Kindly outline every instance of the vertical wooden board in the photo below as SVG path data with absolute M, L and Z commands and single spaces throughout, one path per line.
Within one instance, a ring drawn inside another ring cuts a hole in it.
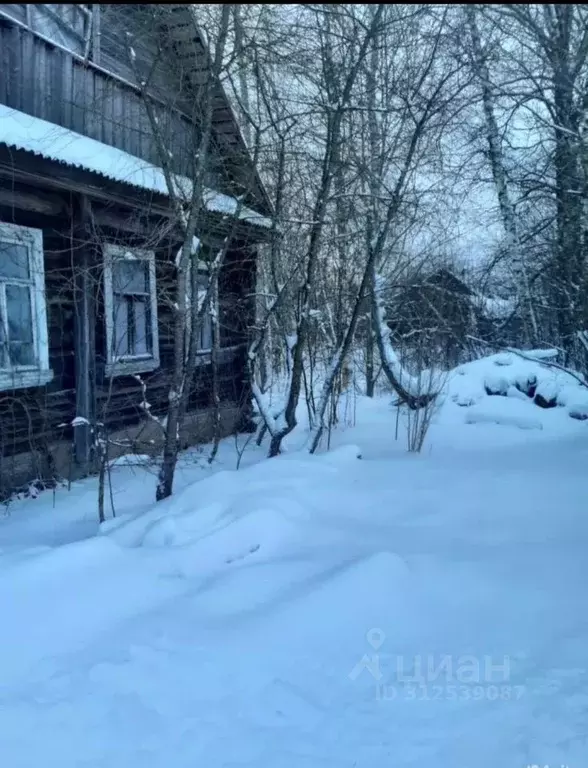
M 99 90 L 98 82 L 102 79 L 101 76 L 89 67 L 84 69 L 86 109 L 86 131 L 87 135 L 101 142 L 102 130 L 102 108 Z
M 62 121 L 62 125 L 69 128 L 72 124 L 73 102 L 73 59 L 63 51 L 59 51 L 60 68 L 62 85 L 62 101 L 61 105 Z
M 64 95 L 63 91 L 62 60 L 61 61 L 62 52 L 56 48 L 51 51 L 51 55 L 49 61 L 49 67 L 51 83 L 51 120 L 57 124 L 64 125 L 63 118 L 63 105 Z
M 147 136 L 148 152 L 147 150 L 146 159 L 156 165 L 161 165 L 161 160 L 158 151 L 153 128 L 145 109 L 145 128 Z M 157 119 L 157 129 L 161 135 L 165 135 L 166 125 L 166 116 L 164 110 L 157 105 L 154 105 L 154 112 Z
M 11 35 L 11 39 L 9 45 L 9 61 L 11 100 L 10 106 L 18 109 L 22 109 L 22 92 L 21 87 L 22 65 L 21 36 L 21 29 L 15 26 L 10 29 Z
M 93 138 L 99 141 L 104 141 L 105 105 L 105 86 L 108 81 L 98 73 L 93 72 L 94 84 L 94 100 L 93 102 L 91 116 L 94 129 Z
M 124 95 L 121 89 L 116 85 L 113 90 L 113 138 L 112 145 L 120 149 L 124 149 L 124 131 L 123 127 L 124 117 Z
M 44 95 L 45 95 L 43 108 L 47 121 L 60 123 L 56 120 L 54 82 L 53 69 L 54 49 L 46 46 L 44 60 L 44 75 L 43 79 L 44 85 Z
M 128 152 L 129 142 L 128 119 L 128 101 L 126 97 L 126 92 L 121 89 L 120 93 L 121 115 L 121 120 L 119 128 L 119 134 L 120 148 Z
M 92 25 L 91 32 L 92 40 L 91 44 L 92 50 L 92 58 L 95 64 L 100 65 L 100 50 L 101 28 L 101 6 L 98 4 L 94 4 L 92 11 L 93 14 L 92 19 Z
M 140 156 L 145 159 L 151 162 L 151 145 L 149 139 L 149 122 L 147 113 L 143 101 L 139 102 L 138 121 L 138 126 L 140 142 Z
M 36 63 L 36 52 L 35 39 L 31 33 L 23 30 L 21 37 L 20 87 L 21 91 L 21 107 L 22 111 L 39 116 L 36 110 L 39 91 L 39 85 L 37 77 Z
M 33 107 L 32 114 L 46 120 L 50 120 L 49 109 L 50 111 L 49 95 L 47 88 L 47 56 L 48 46 L 38 44 L 43 42 L 31 36 L 32 59 L 31 59 L 29 72 L 33 74 Z
M 86 110 L 85 99 L 85 82 L 83 69 L 80 64 L 72 59 L 72 113 L 71 128 L 75 131 L 83 134 L 85 131 L 85 114 Z
M 129 148 L 129 152 L 134 155 L 139 156 L 141 155 L 141 151 L 139 127 L 139 99 L 138 95 L 130 91 L 127 93 L 128 101 Z
M 122 94 L 123 100 L 123 121 L 124 143 L 124 147 L 125 151 L 132 153 L 131 147 L 132 143 L 132 103 L 129 97 L 129 92 L 125 89 Z
M 103 109 L 102 116 L 102 131 L 104 144 L 113 145 L 113 111 L 114 89 L 113 81 L 109 78 L 102 78 L 102 105 Z

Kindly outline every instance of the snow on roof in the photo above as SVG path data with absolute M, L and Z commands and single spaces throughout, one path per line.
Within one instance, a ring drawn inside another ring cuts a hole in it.
M 112 180 L 168 196 L 168 186 L 162 169 L 142 159 L 93 139 L 6 106 L 0 104 L 0 142 L 16 149 L 27 151 L 55 161 L 96 173 Z M 203 196 L 207 210 L 233 216 L 237 212 L 238 201 L 231 196 L 206 188 Z M 242 205 L 239 218 L 249 223 L 268 228 L 272 225 L 272 220 Z M 177 193 L 189 200 L 192 188 L 192 180 L 183 176 L 173 176 Z
M 516 306 L 515 302 L 511 299 L 504 299 L 496 297 L 490 297 L 483 294 L 479 293 L 475 295 L 481 309 L 486 316 L 493 319 L 505 319 L 514 314 Z

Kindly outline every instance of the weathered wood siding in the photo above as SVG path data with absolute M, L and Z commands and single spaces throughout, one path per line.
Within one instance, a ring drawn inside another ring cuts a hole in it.
M 76 415 L 75 344 L 75 299 L 74 292 L 76 269 L 80 262 L 80 249 L 90 247 L 94 255 L 92 274 L 96 306 L 94 411 L 97 418 L 104 421 L 108 431 L 118 433 L 148 422 L 140 405 L 144 397 L 140 383 L 131 376 L 105 377 L 105 333 L 101 244 L 108 241 L 145 247 L 145 238 L 103 227 L 88 240 L 84 240 L 72 224 L 76 201 L 75 195 L 64 193 L 60 196 L 63 212 L 58 216 L 23 210 L 0 202 L 0 220 L 43 230 L 46 293 L 49 345 L 49 364 L 55 374 L 53 380 L 45 387 L 0 392 L 0 475 L 10 474 L 11 461 L 20 461 L 20 456 L 25 453 L 33 455 L 35 472 L 39 476 L 51 471 L 52 449 L 58 443 L 69 445 L 74 437 L 71 422 Z M 251 304 L 252 250 L 237 242 L 229 254 L 219 285 L 222 359 L 219 369 L 220 392 L 223 402 L 246 405 L 250 394 L 245 372 L 247 308 Z M 176 277 L 174 258 L 178 244 L 162 241 L 156 247 L 156 264 L 160 368 L 141 377 L 146 383 L 146 395 L 154 414 L 164 414 L 167 408 L 173 357 L 173 317 L 171 305 Z M 210 356 L 204 355 L 192 383 L 190 397 L 190 410 L 206 409 L 212 406 Z M 23 183 L 0 181 L 0 191 L 33 196 L 37 190 Z M 125 211 L 116 207 L 116 212 L 124 217 Z
M 51 474 L 53 447 L 58 444 L 62 455 L 73 440 L 71 422 L 76 414 L 76 299 L 79 289 L 80 248 L 91 249 L 93 303 L 95 314 L 92 402 L 94 415 L 105 422 L 107 430 L 118 433 L 147 422 L 140 405 L 144 395 L 140 384 L 133 376 L 105 377 L 105 338 L 101 247 L 105 241 L 156 249 L 160 369 L 142 376 L 146 384 L 146 397 L 156 415 L 166 413 L 173 360 L 173 314 L 170 300 L 176 281 L 174 258 L 178 243 L 157 235 L 169 212 L 166 198 L 129 187 L 2 145 L 0 149 L 0 220 L 43 230 L 50 364 L 55 378 L 45 387 L 0 392 L 0 487 L 11 474 L 9 463 L 13 461 L 15 477 L 22 455 L 32 456 L 29 477 Z M 0 103 L 89 137 L 157 165 L 161 163 L 135 75 L 150 72 L 150 84 L 165 145 L 169 150 L 173 172 L 190 176 L 198 139 L 198 106 L 193 85 L 180 65 L 167 66 L 141 17 L 146 5 L 101 6 L 101 34 L 97 61 L 89 62 L 21 25 L 28 18 L 25 5 L 1 5 L 13 18 L 0 15 Z M 221 362 L 219 368 L 220 397 L 228 403 L 247 405 L 251 395 L 246 377 L 246 336 L 254 311 L 255 254 L 246 242 L 235 241 L 220 277 Z M 206 184 L 220 191 L 236 194 L 249 189 L 253 176 L 242 163 L 225 101 L 219 100 L 215 141 Z M 190 409 L 199 410 L 212 406 L 210 358 L 204 355 L 191 384 Z M 231 226 L 220 215 L 204 214 L 200 240 L 215 253 Z M 97 219 L 91 242 L 79 230 L 76 215 L 81 193 L 91 200 Z M 259 233 L 241 223 L 237 236 L 257 241 Z M 136 56 L 134 67 L 129 60 L 127 30 Z M 129 226 L 136 217 L 139 228 Z
M 221 345 L 221 361 L 218 367 L 221 400 L 237 403 L 245 402 L 249 392 L 245 377 L 244 354 L 247 339 L 243 326 L 246 321 L 242 314 L 243 307 L 242 288 L 248 284 L 242 279 L 241 250 L 236 249 L 229 252 L 226 267 L 222 270 L 219 285 Z M 156 275 L 158 306 L 158 326 L 160 365 L 157 370 L 139 375 L 146 384 L 147 399 L 153 413 L 162 415 L 167 412 L 174 358 L 174 318 L 172 305 L 175 300 L 176 270 L 174 257 L 179 244 L 173 243 L 156 248 Z M 140 404 L 143 398 L 141 385 L 134 376 L 118 376 L 112 379 L 104 375 L 106 360 L 106 345 L 105 324 L 101 319 L 96 328 L 96 368 L 97 372 L 96 403 L 97 412 L 110 429 L 120 429 L 146 419 Z M 199 354 L 197 370 L 190 387 L 189 406 L 192 410 L 213 407 L 211 381 L 211 358 L 209 353 Z M 96 273 L 97 297 L 97 316 L 102 319 L 104 311 L 100 264 Z M 105 241 L 120 242 L 120 236 L 103 228 L 100 235 Z M 126 240 L 129 245 L 144 246 L 143 242 L 139 238 Z
M 67 430 L 60 425 L 70 422 L 75 415 L 75 381 L 73 348 L 74 340 L 74 316 L 71 262 L 71 242 L 66 235 L 67 227 L 61 232 L 54 219 L 37 213 L 26 212 L 0 205 L 0 220 L 41 229 L 44 234 L 45 280 L 46 286 L 49 353 L 49 364 L 54 372 L 54 380 L 44 387 L 0 392 L 0 468 L 3 476 L 12 474 L 12 457 L 27 452 L 31 454 L 36 475 L 41 476 L 50 471 L 50 458 L 47 445 L 65 438 Z M 18 467 L 14 467 L 14 476 L 18 474 Z
M 141 94 L 137 89 L 63 49 L 46 41 L 29 30 L 0 15 L 0 103 L 72 130 L 141 158 L 156 165 L 162 165 Z M 163 63 L 154 68 L 154 81 L 161 93 L 167 88 L 167 99 L 155 107 L 165 145 L 169 150 L 172 169 L 176 173 L 190 175 L 195 151 L 198 145 L 198 126 L 191 118 L 174 105 L 182 99 L 170 100 L 170 94 L 181 93 L 180 85 L 171 81 Z M 124 64 L 122 42 L 103 30 L 106 62 L 115 75 L 129 75 L 128 65 Z M 211 155 L 209 185 L 228 192 L 228 182 L 222 169 L 222 158 Z M 111 14 L 120 7 L 112 5 Z

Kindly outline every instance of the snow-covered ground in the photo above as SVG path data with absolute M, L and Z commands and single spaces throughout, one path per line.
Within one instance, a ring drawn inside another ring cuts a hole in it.
M 0 521 L 0 765 L 10 768 L 177 768 L 247 766 L 274 768 L 362 767 L 521 768 L 531 764 L 584 768 L 588 763 L 588 612 L 585 607 L 588 578 L 588 422 L 569 417 L 584 413 L 588 393 L 568 378 L 513 357 L 496 356 L 455 371 L 421 455 L 407 454 L 402 415 L 398 432 L 389 396 L 370 401 L 359 397 L 347 409 L 358 425 L 334 432 L 330 452 L 312 457 L 297 449 L 304 441 L 303 429 L 291 439 L 287 455 L 268 461 L 250 442 L 237 472 L 234 440 L 225 440 L 213 469 L 196 450 L 183 457 L 174 498 L 154 506 L 155 474 L 146 467 L 117 465 L 112 472 L 115 517 L 97 530 L 95 480 L 13 503 Z M 561 405 L 543 410 L 515 386 L 530 376 Z M 506 396 L 487 397 L 484 388 L 501 376 Z

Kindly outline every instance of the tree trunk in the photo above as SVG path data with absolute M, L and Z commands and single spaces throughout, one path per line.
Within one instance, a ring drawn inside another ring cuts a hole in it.
M 208 168 L 210 145 L 212 134 L 212 121 L 215 85 L 219 82 L 228 30 L 230 6 L 223 6 L 221 12 L 221 22 L 212 63 L 207 79 L 202 105 L 202 135 L 196 150 L 197 161 L 192 183 L 192 194 L 189 203 L 189 215 L 185 214 L 186 201 L 178 200 L 174 193 L 175 187 L 166 149 L 163 143 L 158 123 L 149 98 L 145 93 L 148 115 L 153 129 L 169 192 L 176 210 L 178 221 L 182 226 L 184 238 L 178 260 L 174 334 L 174 362 L 171 385 L 168 397 L 169 402 L 162 465 L 160 469 L 155 499 L 159 501 L 171 496 L 179 446 L 179 434 L 189 395 L 188 385 L 193 374 L 193 368 L 187 370 L 186 359 L 186 305 L 187 283 L 190 272 L 190 259 L 193 254 L 195 238 L 200 217 L 204 179 Z M 197 295 L 193 295 L 193 302 L 197 302 Z M 196 329 L 192 326 L 192 335 Z
M 495 114 L 494 99 L 490 83 L 490 74 L 484 56 L 476 20 L 475 5 L 466 5 L 465 12 L 470 32 L 473 51 L 474 64 L 481 88 L 483 108 L 485 117 L 489 159 L 503 224 L 507 237 L 511 260 L 516 276 L 517 288 L 523 290 L 523 304 L 527 309 L 532 331 L 530 342 L 535 347 L 540 341 L 538 325 L 531 293 L 531 288 L 526 261 L 521 244 L 518 228 L 515 207 L 510 197 L 498 125 Z
M 365 318 L 366 322 L 365 357 L 366 396 L 373 399 L 375 392 L 375 379 L 374 356 L 374 336 L 372 318 L 372 314 L 370 311 Z M 369 290 L 369 297 L 373 293 L 370 285 Z
M 213 441 L 213 447 L 209 459 L 209 463 L 213 462 L 217 454 L 220 440 L 221 428 L 221 402 L 219 388 L 218 363 L 218 356 L 220 348 L 220 331 L 218 319 L 218 274 L 213 277 L 212 296 L 213 305 L 212 318 L 212 350 L 211 354 L 212 374 L 212 396 L 214 412 Z
M 383 370 L 387 377 L 390 384 L 402 402 L 406 403 L 411 410 L 425 407 L 437 396 L 437 392 L 430 382 L 424 393 L 422 383 L 408 372 L 403 369 L 390 341 L 390 331 L 386 323 L 382 297 L 379 294 L 380 285 L 375 272 L 371 282 L 372 292 L 372 320 L 375 330 L 375 335 Z
M 326 145 L 322 163 L 321 180 L 313 211 L 304 282 L 299 291 L 300 313 L 292 356 L 292 369 L 290 386 L 284 413 L 285 425 L 271 440 L 269 457 L 279 455 L 283 439 L 294 430 L 297 424 L 296 412 L 301 390 L 304 356 L 308 335 L 311 292 L 314 287 L 327 206 L 334 173 L 338 166 L 341 148 L 341 130 L 343 118 L 356 81 L 372 40 L 377 31 L 385 6 L 378 3 L 358 51 L 357 58 L 347 76 L 336 107 L 329 107 L 327 122 Z M 331 69 L 333 63 L 329 59 L 329 51 L 325 48 L 325 58 L 323 64 L 327 74 Z M 327 83 L 327 94 L 330 88 L 334 83 Z

